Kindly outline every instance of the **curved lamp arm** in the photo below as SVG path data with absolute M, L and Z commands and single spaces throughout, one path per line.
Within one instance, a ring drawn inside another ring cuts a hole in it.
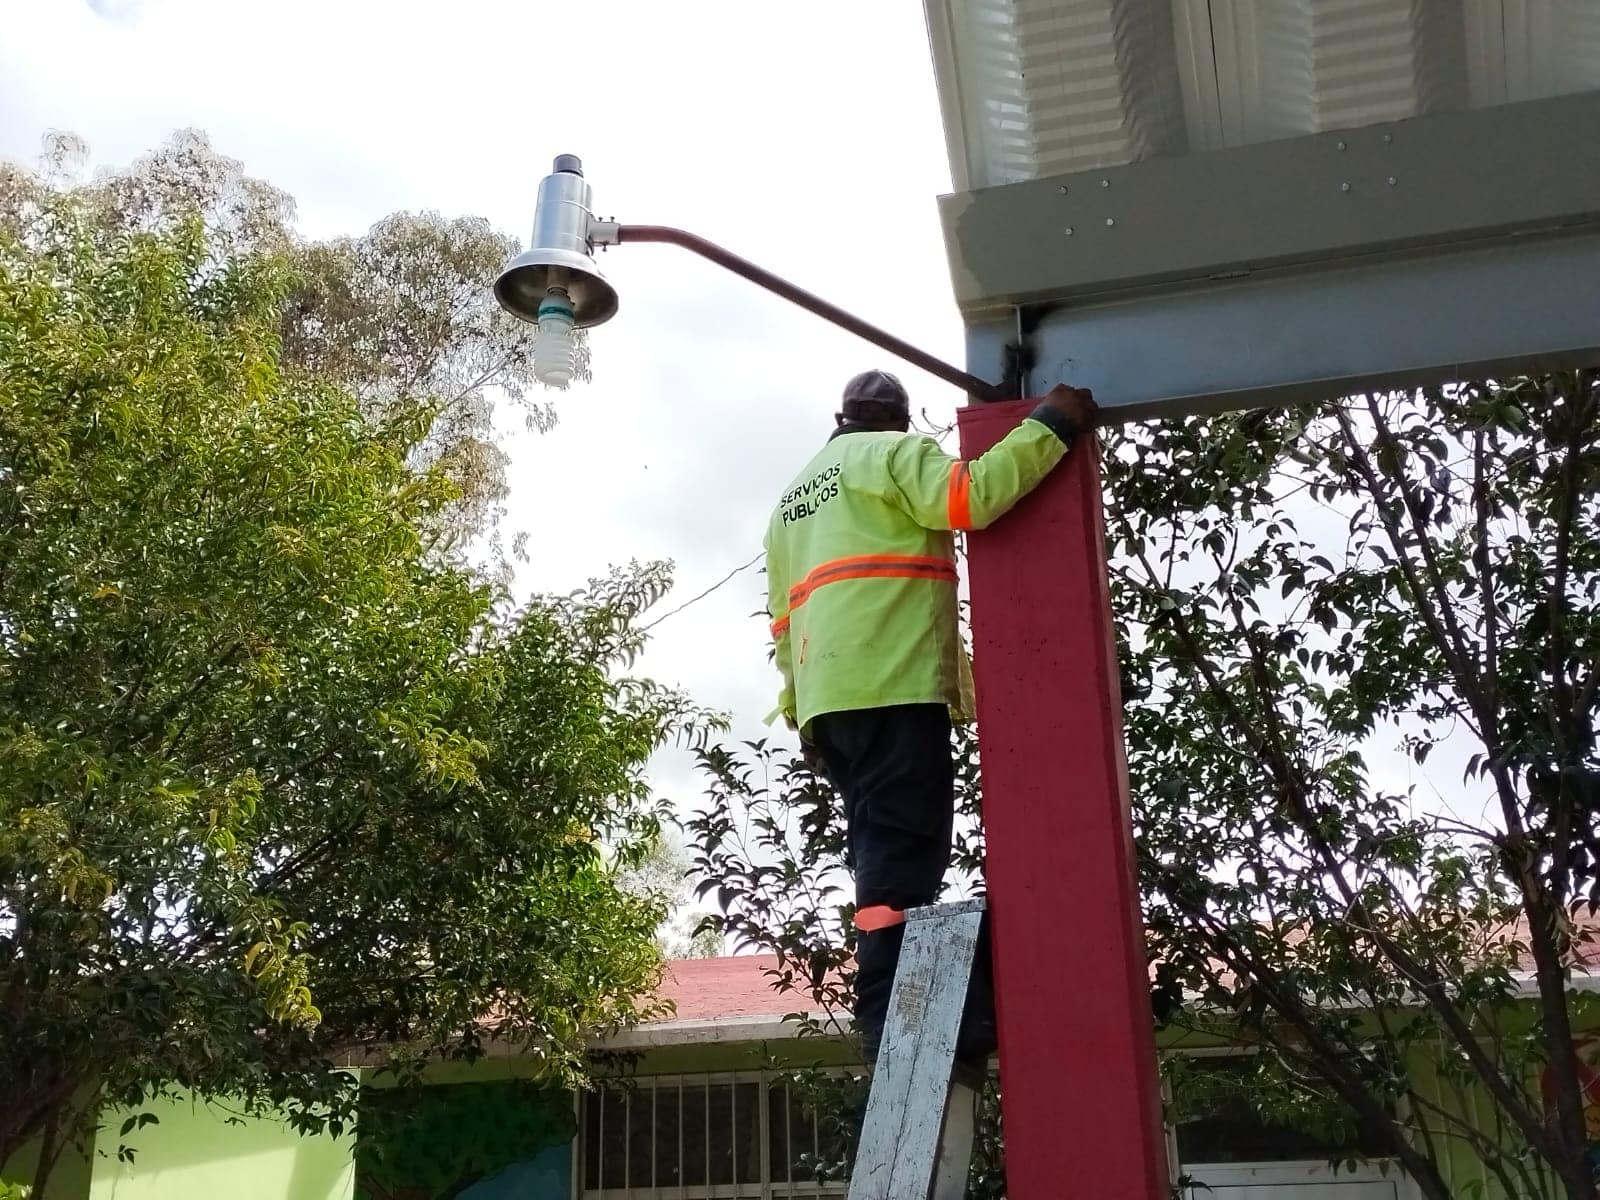
M 699 255 L 849 331 L 957 387 L 977 400 L 996 401 L 1010 398 L 1001 386 L 992 384 L 950 364 L 873 325 L 700 236 L 673 227 L 595 222 L 590 232 L 596 245 L 655 242 L 676 245 Z

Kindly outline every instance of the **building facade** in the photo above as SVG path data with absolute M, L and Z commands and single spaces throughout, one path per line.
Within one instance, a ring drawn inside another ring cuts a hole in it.
M 604 1087 L 577 1094 L 532 1080 L 530 1066 L 509 1053 L 433 1069 L 428 1087 L 400 1092 L 375 1079 L 365 1092 L 355 1135 L 304 1137 L 281 1123 L 239 1117 L 223 1103 L 191 1101 L 153 1106 L 158 1122 L 119 1140 L 123 1114 L 108 1114 L 97 1149 L 59 1165 L 46 1200 L 498 1200 L 777 1200 L 843 1197 L 847 1185 L 836 1170 L 843 1142 L 840 1123 L 817 1112 L 816 1095 L 847 1086 L 857 1067 L 849 1042 L 816 1013 L 809 1036 L 789 1017 L 802 1001 L 770 987 L 771 958 L 748 956 L 671 963 L 662 991 L 676 1006 L 675 1017 L 625 1031 L 596 1049 Z M 1228 1080 L 1242 1066 L 1244 1050 L 1168 1037 L 1162 1052 L 1189 1056 L 1188 1069 L 1217 1079 L 1216 1104 L 1167 1131 L 1174 1172 L 1194 1200 L 1412 1200 L 1416 1189 L 1383 1159 L 1335 1171 L 1329 1159 L 1371 1151 L 1359 1145 L 1332 1146 L 1260 1119 Z M 1457 1170 L 1464 1195 L 1480 1173 L 1465 1158 Z M 116 1158 L 120 1140 L 136 1148 L 131 1162 Z M 10 1164 L 9 1177 L 26 1179 L 25 1164 Z M 1062 1089 L 1094 1086 L 1092 1081 L 1061 1080 Z

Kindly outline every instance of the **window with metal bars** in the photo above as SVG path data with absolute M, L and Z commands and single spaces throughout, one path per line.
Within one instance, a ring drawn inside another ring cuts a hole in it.
M 845 1192 L 844 1181 L 817 1181 L 814 1163 L 828 1148 L 816 1117 L 784 1080 L 760 1072 L 643 1077 L 582 1095 L 580 1195 L 586 1200 L 638 1200 L 661 1197 L 679 1200 L 770 1200 L 809 1197 L 839 1198 Z

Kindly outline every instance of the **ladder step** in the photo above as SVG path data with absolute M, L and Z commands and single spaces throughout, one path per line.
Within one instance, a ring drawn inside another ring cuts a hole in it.
M 939 1168 L 938 1200 L 962 1195 L 971 1147 L 976 1096 L 970 1088 L 951 1086 L 951 1072 L 984 906 L 982 899 L 910 909 L 906 914 L 906 928 L 847 1200 L 929 1200 Z M 959 1167 L 960 1187 L 954 1191 L 956 1174 Z

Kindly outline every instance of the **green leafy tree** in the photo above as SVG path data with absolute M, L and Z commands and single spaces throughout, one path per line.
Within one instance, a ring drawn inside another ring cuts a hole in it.
M 653 901 L 663 907 L 667 914 L 657 933 L 657 942 L 667 958 L 714 958 L 723 952 L 723 940 L 716 930 L 704 924 L 706 913 L 693 907 L 690 882 L 691 866 L 687 850 L 677 829 L 667 824 L 649 851 L 637 864 L 620 874 L 619 884 L 631 894 Z
M 313 241 L 296 234 L 294 198 L 265 181 L 248 176 L 240 162 L 218 153 L 203 133 L 190 128 L 130 166 L 83 178 L 89 147 L 70 133 L 50 136 L 37 173 L 0 166 L 0 224 L 59 193 L 74 197 L 88 222 L 109 234 L 171 231 L 194 219 L 204 224 L 211 263 L 263 252 L 285 257 L 293 270 L 279 297 L 279 371 L 339 387 L 358 399 L 369 420 L 425 407 L 432 425 L 411 451 L 413 466 L 435 466 L 456 485 L 456 495 L 429 519 L 433 545 L 458 549 L 479 536 L 502 569 L 513 550 L 500 527 L 508 461 L 496 442 L 492 418 L 496 400 L 521 410 L 529 429 L 548 430 L 556 419 L 545 388 L 534 384 L 530 330 L 497 305 L 490 286 L 518 242 L 477 217 L 446 218 L 435 212 L 390 214 L 362 235 Z M 588 379 L 588 350 L 579 331 L 578 378 Z
M 1600 677 L 1600 392 L 1592 371 L 1388 395 L 1134 430 L 1116 443 L 1107 465 L 1128 736 L 1148 926 L 1172 1020 L 1204 1025 L 1226 1011 L 1236 1032 L 1263 1048 L 1256 1085 L 1285 1105 L 1316 1091 L 1402 1164 L 1430 1198 L 1451 1195 L 1451 1147 L 1464 1144 L 1508 1195 L 1591 1197 L 1595 1189 L 1574 1030 L 1593 1015 L 1573 987 L 1600 887 L 1596 874 L 1596 684 Z M 1413 784 L 1383 781 L 1374 763 L 1381 751 L 1410 758 Z
M 1574 977 L 1591 954 L 1600 865 L 1600 767 L 1594 738 L 1600 665 L 1600 376 L 1584 371 L 1134 427 L 1106 433 L 1105 482 L 1130 774 L 1158 1018 L 1258 1050 L 1237 1088 L 1262 1115 L 1399 1161 L 1430 1199 L 1469 1193 L 1453 1164 L 1467 1153 L 1505 1196 L 1592 1198 L 1595 1160 L 1584 1112 L 1594 1105 L 1573 1040 L 1596 1016 Z M 718 929 L 781 956 L 773 982 L 843 1011 L 852 950 L 838 805 L 785 747 L 705 752 L 708 806 L 690 826 L 697 870 L 719 898 Z M 976 764 L 971 740 L 957 740 L 961 803 L 969 832 L 954 853 L 957 879 L 981 867 Z M 999 1131 L 991 1127 L 969 1194 L 1003 1195 Z M 1409 758 L 1411 783 L 1385 783 L 1378 766 Z M 1205 1097 L 1179 1095 L 1178 1109 L 1202 1107 Z
M 579 1070 L 586 1034 L 638 1018 L 657 978 L 659 905 L 621 890 L 615 874 L 654 844 L 660 817 L 643 765 L 664 739 L 695 737 L 702 718 L 682 697 L 626 673 L 642 642 L 639 617 L 669 585 L 662 565 L 623 570 L 579 593 L 511 607 L 479 576 L 429 548 L 430 531 L 461 493 L 442 463 L 418 470 L 439 417 L 433 398 L 395 399 L 376 415 L 356 396 L 279 362 L 285 307 L 296 288 L 292 258 L 219 240 L 200 219 L 108 223 L 90 193 L 14 187 L 0 222 L 0 1159 L 45 1140 L 33 1194 L 41 1200 L 55 1154 L 104 1110 L 179 1088 L 289 1115 L 305 1131 L 347 1129 L 356 1095 L 346 1061 L 385 1063 L 406 1077 L 432 1056 L 475 1057 L 492 1036 L 519 1047 L 552 1076 Z

